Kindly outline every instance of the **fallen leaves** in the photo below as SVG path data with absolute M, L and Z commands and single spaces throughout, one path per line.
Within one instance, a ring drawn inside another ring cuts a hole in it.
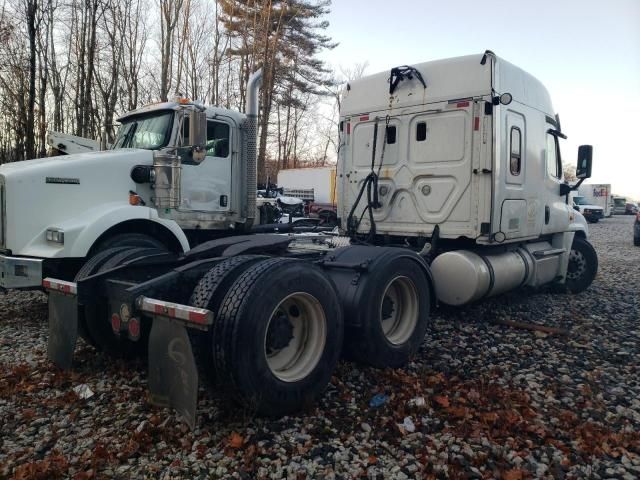
M 521 469 L 511 469 L 504 472 L 503 472 L 502 476 L 502 480 L 522 480 L 524 479 L 527 472 Z
M 244 439 L 241 435 L 234 431 L 230 434 L 228 442 L 228 446 L 234 449 L 240 449 L 244 444 Z
M 16 467 L 14 477 L 15 480 L 33 480 L 31 479 L 42 480 L 55 479 L 64 477 L 68 468 L 69 464 L 68 460 L 57 450 L 50 455 L 39 461 L 26 463 Z

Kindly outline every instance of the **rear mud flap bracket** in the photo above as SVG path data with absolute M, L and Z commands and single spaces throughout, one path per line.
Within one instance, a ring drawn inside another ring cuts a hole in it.
M 195 426 L 197 402 L 198 380 L 198 375 L 189 337 L 186 328 L 182 325 L 165 317 L 154 316 L 153 323 L 149 339 L 149 377 L 148 381 L 149 391 L 149 401 L 154 405 L 173 408 L 177 411 L 188 426 L 193 430 Z

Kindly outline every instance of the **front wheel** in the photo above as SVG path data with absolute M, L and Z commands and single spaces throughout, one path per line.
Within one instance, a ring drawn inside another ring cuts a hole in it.
M 588 241 L 580 237 L 575 237 L 571 248 L 565 284 L 568 291 L 572 293 L 579 293 L 587 289 L 593 281 L 596 275 L 598 268 L 598 259 L 596 251 Z

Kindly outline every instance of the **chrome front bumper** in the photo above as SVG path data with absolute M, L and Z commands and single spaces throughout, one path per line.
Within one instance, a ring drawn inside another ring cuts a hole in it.
M 12 289 L 41 287 L 42 283 L 43 263 L 43 259 L 20 257 L 13 257 L 0 255 L 0 288 L 5 289 Z

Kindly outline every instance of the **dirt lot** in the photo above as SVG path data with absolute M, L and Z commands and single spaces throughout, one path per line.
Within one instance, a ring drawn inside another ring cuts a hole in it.
M 519 291 L 461 309 L 444 308 L 434 313 L 434 325 L 418 356 L 406 369 L 381 371 L 342 362 L 320 404 L 299 415 L 275 420 L 256 419 L 250 412 L 230 410 L 201 388 L 197 429 L 190 433 L 169 410 L 154 408 L 146 403 L 146 366 L 112 360 L 81 344 L 73 372 L 60 372 L 46 362 L 46 298 L 40 293 L 10 293 L 0 298 L 0 478 L 110 477 L 125 478 L 367 478 L 585 478 L 639 478 L 640 470 L 640 248 L 632 247 L 632 217 L 618 216 L 591 226 L 592 239 L 601 260 L 597 279 L 587 292 L 574 296 L 541 291 Z M 494 323 L 498 320 L 531 322 L 567 330 L 565 335 L 510 328 Z M 87 385 L 93 394 L 83 399 L 73 388 Z

